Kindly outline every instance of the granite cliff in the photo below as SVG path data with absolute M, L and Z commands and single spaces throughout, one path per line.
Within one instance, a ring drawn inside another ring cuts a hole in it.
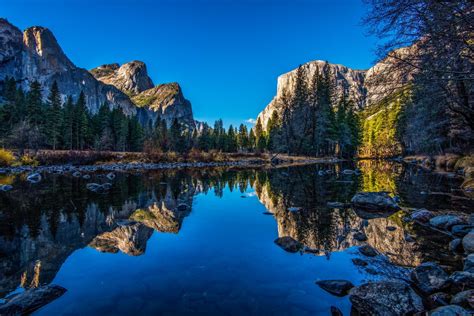
M 46 28 L 37 26 L 31 27 L 22 32 L 5 19 L 0 18 L 0 87 L 6 77 L 13 77 L 22 88 L 27 90 L 32 81 L 38 81 L 46 92 L 55 80 L 58 84 L 63 101 L 69 95 L 76 99 L 83 90 L 85 94 L 87 107 L 92 113 L 96 113 L 101 105 L 106 101 L 111 108 L 118 108 L 128 115 L 137 115 L 143 124 L 154 123 L 158 116 L 163 117 L 169 125 L 176 118 L 189 127 L 194 129 L 194 121 L 190 102 L 185 98 L 178 83 L 162 84 L 155 87 L 147 71 L 146 65 L 140 61 L 133 61 L 122 65 L 114 64 L 109 64 L 98 67 L 90 71 L 76 66 L 66 55 L 58 43 L 52 32 Z

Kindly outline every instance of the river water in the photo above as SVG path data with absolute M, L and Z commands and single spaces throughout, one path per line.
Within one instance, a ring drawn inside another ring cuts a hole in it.
M 0 176 L 0 184 L 13 184 L 14 190 L 0 193 L 0 298 L 51 282 L 68 289 L 64 295 L 37 311 L 36 315 L 128 315 L 132 314 L 177 315 L 328 315 L 331 306 L 337 306 L 347 315 L 351 309 L 348 297 L 336 297 L 319 288 L 314 281 L 329 279 L 346 279 L 357 285 L 365 281 L 386 278 L 405 278 L 410 268 L 426 261 L 436 261 L 448 268 L 460 266 L 447 251 L 447 239 L 427 231 L 424 227 L 405 223 L 403 211 L 392 214 L 366 213 L 351 209 L 329 207 L 328 202 L 348 202 L 357 191 L 387 191 L 399 197 L 401 205 L 411 208 L 426 208 L 433 211 L 453 211 L 468 212 L 473 209 L 473 202 L 457 189 L 463 180 L 451 174 L 439 174 L 384 161 L 360 161 L 358 165 L 344 164 L 316 165 L 270 169 L 203 169 L 156 171 L 143 173 L 118 173 L 110 192 L 102 194 L 87 191 L 86 182 L 109 182 L 102 174 L 91 174 L 92 178 L 87 180 L 66 175 L 44 174 L 41 183 L 30 184 L 23 175 Z M 274 243 L 275 238 L 289 236 L 304 244 L 307 252 L 288 253 Z M 354 233 L 362 231 L 367 235 L 367 243 L 383 254 L 372 259 L 365 257 L 356 250 L 364 243 L 354 239 Z M 355 257 L 369 262 L 366 267 L 357 266 L 352 262 Z M 361 174 L 344 174 L 343 170 L 360 168 Z

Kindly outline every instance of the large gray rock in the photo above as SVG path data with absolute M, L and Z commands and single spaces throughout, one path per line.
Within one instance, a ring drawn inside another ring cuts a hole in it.
M 474 253 L 474 231 L 471 231 L 463 237 L 462 242 L 463 247 L 466 253 L 471 254 L 469 253 Z
M 393 198 L 385 192 L 359 192 L 352 198 L 351 202 L 355 208 L 361 208 L 367 210 L 381 210 L 396 211 L 400 209 L 400 208 Z
M 354 287 L 354 286 L 350 281 L 344 280 L 323 280 L 315 282 L 317 285 L 326 291 L 334 295 L 339 296 L 343 296 L 347 295 L 350 289 Z
M 26 315 L 31 313 L 54 300 L 63 295 L 67 290 L 61 286 L 55 285 L 49 285 L 31 289 L 15 296 L 5 304 L 0 306 L 0 315 Z
M 422 299 L 406 283 L 396 280 L 391 281 L 383 281 L 366 283 L 350 290 L 350 300 L 357 311 L 364 315 L 377 315 L 392 316 L 411 314 L 423 311 Z
M 440 290 L 446 287 L 449 275 L 435 263 L 429 262 L 422 264 L 414 269 L 411 273 L 410 277 L 419 289 L 425 294 L 431 294 Z
M 429 312 L 429 316 L 470 316 L 471 314 L 463 308 L 459 306 L 455 305 L 447 305 L 449 306 L 444 306 L 436 308 L 436 309 Z
M 415 211 L 410 215 L 410 218 L 413 220 L 417 220 L 421 222 L 428 222 L 432 217 L 433 219 L 434 215 L 431 211 L 424 209 L 420 209 Z

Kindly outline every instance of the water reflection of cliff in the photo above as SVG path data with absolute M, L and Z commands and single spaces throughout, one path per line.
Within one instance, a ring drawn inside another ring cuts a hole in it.
M 145 251 L 147 242 L 154 230 L 178 232 L 185 217 L 191 212 L 193 197 L 195 192 L 191 177 L 177 174 L 165 175 L 158 174 L 147 179 L 140 177 L 118 177 L 110 194 L 100 195 L 88 192 L 84 188 L 86 183 L 77 179 L 54 177 L 47 179 L 39 186 L 30 187 L 22 181 L 15 182 L 15 193 L 0 196 L 0 215 L 1 219 L 0 234 L 0 295 L 4 295 L 19 287 L 33 287 L 50 282 L 69 255 L 76 250 L 90 245 L 100 251 L 115 253 L 119 251 L 131 255 L 142 255 Z M 154 221 L 141 220 L 136 212 L 149 212 L 153 214 Z
M 400 169 L 394 170 L 391 166 L 380 169 L 370 170 L 370 174 L 365 173 L 363 168 L 360 176 L 353 175 L 349 177 L 334 170 L 327 175 L 314 177 L 314 173 L 319 174 L 319 170 L 304 168 L 282 171 L 276 171 L 271 174 L 257 177 L 256 190 L 259 199 L 274 216 L 277 224 L 279 237 L 289 236 L 302 243 L 317 253 L 328 255 L 332 252 L 344 250 L 350 247 L 367 243 L 386 256 L 394 264 L 405 266 L 416 266 L 425 261 L 441 261 L 445 263 L 453 262 L 442 236 L 417 225 L 408 225 L 403 222 L 404 212 L 399 212 L 394 214 L 367 212 L 341 207 L 329 207 L 327 202 L 338 202 L 347 203 L 357 190 L 385 190 L 397 194 L 397 187 L 400 183 L 397 177 L 403 174 Z M 363 241 L 355 236 L 362 232 L 368 240 Z M 393 178 L 386 177 L 393 172 Z
M 34 287 L 51 281 L 63 263 L 75 250 L 89 246 L 103 252 L 115 253 L 120 252 L 130 255 L 137 256 L 145 253 L 148 240 L 155 231 L 167 233 L 178 233 L 192 209 L 194 196 L 198 193 L 212 193 L 219 197 L 223 195 L 226 188 L 244 193 L 250 186 L 254 188 L 259 199 L 274 216 L 277 224 L 279 236 L 290 236 L 311 248 L 329 256 L 331 252 L 340 251 L 362 243 L 355 238 L 355 233 L 362 232 L 367 235 L 367 243 L 386 255 L 394 263 L 409 266 L 417 265 L 421 262 L 439 258 L 447 246 L 422 228 L 404 224 L 400 213 L 387 218 L 382 215 L 368 218 L 363 213 L 349 209 L 329 207 L 328 202 L 347 203 L 358 190 L 386 190 L 399 195 L 405 205 L 430 207 L 429 201 L 423 201 L 424 196 L 416 193 L 426 189 L 445 191 L 456 185 L 456 179 L 446 179 L 414 169 L 405 169 L 395 165 L 386 165 L 379 163 L 360 163 L 361 175 L 342 171 L 356 168 L 350 165 L 318 165 L 267 170 L 238 170 L 212 169 L 158 172 L 141 175 L 118 176 L 113 182 L 112 191 L 102 195 L 87 191 L 85 180 L 70 177 L 47 175 L 41 183 L 33 185 L 11 176 L 7 181 L 15 187 L 12 191 L 0 194 L 0 293 L 2 297 L 19 286 Z M 446 208 L 452 200 L 438 195 L 435 202 Z M 104 181 L 104 177 L 92 176 L 94 181 Z

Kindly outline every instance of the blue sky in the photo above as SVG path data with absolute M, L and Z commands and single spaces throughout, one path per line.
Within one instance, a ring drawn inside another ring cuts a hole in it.
M 45 26 L 52 30 L 66 54 L 78 66 L 89 69 L 105 63 L 122 63 L 136 59 L 144 61 L 155 84 L 176 81 L 180 83 L 186 96 L 192 103 L 194 114 L 197 119 L 213 122 L 216 118 L 223 118 L 226 124 L 239 124 L 249 118 L 254 118 L 265 107 L 275 94 L 277 76 L 311 60 L 321 59 L 359 69 L 369 68 L 375 60 L 375 38 L 369 36 L 360 21 L 367 9 L 361 0 L 326 1 L 322 0 L 274 0 L 193 0 L 158 1 L 144 0 L 88 1 L 62 0 L 0 0 L 0 14 L 21 29 L 35 25 Z

